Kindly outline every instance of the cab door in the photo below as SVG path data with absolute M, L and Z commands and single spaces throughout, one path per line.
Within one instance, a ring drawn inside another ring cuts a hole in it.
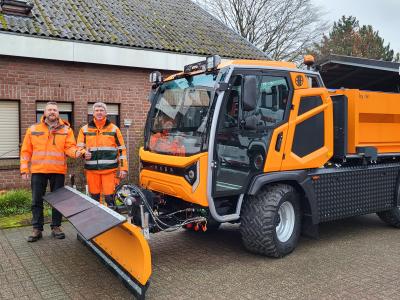
M 213 198 L 228 196 L 237 196 L 243 193 L 245 187 L 246 187 L 250 170 L 247 153 L 248 139 L 240 124 L 242 86 L 243 76 L 238 74 L 233 76 L 230 82 L 230 89 L 226 91 L 218 118 L 218 123 L 215 136 L 213 167 Z
M 267 162 L 270 170 L 279 170 L 283 149 L 282 137 L 287 137 L 287 116 L 288 112 L 287 105 L 291 90 L 288 73 L 271 70 L 266 71 L 256 70 L 241 70 L 240 73 L 234 73 L 230 82 L 230 89 L 226 91 L 219 114 L 215 138 L 213 164 L 213 198 L 241 195 L 245 193 L 250 181 L 254 176 L 263 172 Z M 257 102 L 253 108 L 246 107 L 244 99 L 244 85 L 251 76 L 255 81 L 254 91 Z M 271 157 L 268 152 L 269 147 L 273 148 L 278 158 L 279 163 L 269 161 Z
M 333 112 L 331 99 L 326 88 L 322 87 L 310 87 L 311 83 L 303 73 L 291 73 L 291 78 L 294 88 L 294 92 L 288 125 L 288 130 L 281 170 L 289 170 L 313 168 L 317 168 L 322 166 L 333 156 Z

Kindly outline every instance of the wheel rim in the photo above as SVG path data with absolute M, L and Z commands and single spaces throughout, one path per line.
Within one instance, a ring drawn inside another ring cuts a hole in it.
M 285 242 L 290 239 L 292 235 L 295 223 L 295 214 L 293 206 L 290 202 L 286 201 L 279 207 L 278 213 L 279 215 L 279 222 L 276 227 L 276 235 L 280 242 Z

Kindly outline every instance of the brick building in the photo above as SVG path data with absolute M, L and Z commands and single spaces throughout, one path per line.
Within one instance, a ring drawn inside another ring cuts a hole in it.
M 91 104 L 97 101 L 102 101 L 108 104 L 109 115 L 113 122 L 120 126 L 126 141 L 129 137 L 130 180 L 134 180 L 136 167 L 134 162 L 141 140 L 143 128 L 149 104 L 147 100 L 149 88 L 148 75 L 153 70 L 159 70 L 165 73 L 182 70 L 184 65 L 201 60 L 208 55 L 218 54 L 225 58 L 264 58 L 264 54 L 189 0 L 36 0 L 30 3 L 12 0 L 0 0 L 0 189 L 17 187 L 26 184 L 20 180 L 19 167 L 19 147 L 27 128 L 38 120 L 43 113 L 44 104 L 48 101 L 58 101 L 61 117 L 70 121 L 75 132 L 83 125 L 88 122 Z M 79 178 L 83 178 L 79 161 L 72 161 L 70 170 Z M 132 127 L 124 127 L 125 120 L 132 120 Z

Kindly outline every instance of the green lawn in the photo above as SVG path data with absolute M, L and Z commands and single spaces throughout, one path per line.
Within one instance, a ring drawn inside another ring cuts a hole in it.
M 17 190 L 2 191 L 0 194 L 0 229 L 16 227 L 27 226 L 31 224 L 31 191 L 24 189 L 15 189 Z M 47 222 L 51 214 L 51 210 L 49 206 L 45 202 L 44 208 L 45 222 Z
M 28 213 L 18 214 L 14 215 L 5 217 L 0 217 L 0 229 L 12 228 L 17 227 L 26 226 L 30 226 L 31 224 L 32 215 L 31 212 L 26 212 Z M 48 224 L 51 220 L 51 209 L 49 208 L 45 208 L 44 211 L 44 222 Z

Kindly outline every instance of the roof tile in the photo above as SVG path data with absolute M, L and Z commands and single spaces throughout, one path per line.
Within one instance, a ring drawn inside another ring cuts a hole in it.
M 261 51 L 189 0 L 46 0 L 33 0 L 32 18 L 7 15 L 0 13 L 0 31 L 7 31 L 32 35 L 44 35 L 48 37 L 113 44 L 130 47 L 137 47 L 201 55 L 219 54 L 224 57 L 257 59 L 266 57 Z

